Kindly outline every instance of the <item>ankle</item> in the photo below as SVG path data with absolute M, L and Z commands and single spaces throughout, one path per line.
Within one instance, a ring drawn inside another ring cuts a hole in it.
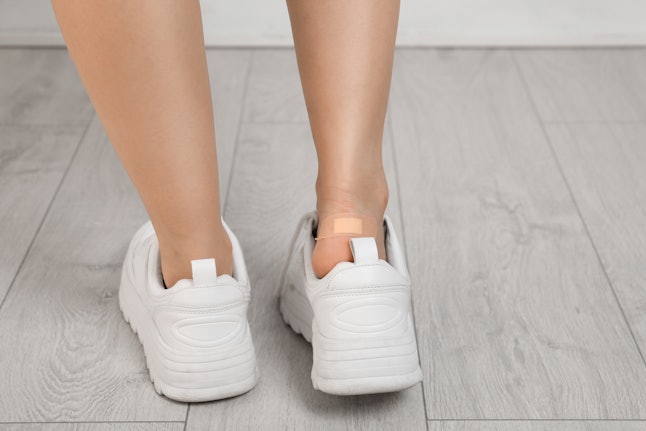
M 370 216 L 383 218 L 389 199 L 389 193 L 388 186 L 384 173 L 379 174 L 373 174 L 368 178 L 345 183 L 325 181 L 319 178 L 316 183 L 317 209 L 320 218 L 330 214 L 356 212 Z
M 160 239 L 160 254 L 163 280 L 167 288 L 172 287 L 179 279 L 192 279 L 192 271 L 191 260 L 209 258 L 214 258 L 216 263 L 217 276 L 225 274 L 232 275 L 233 271 L 233 266 L 232 245 L 229 237 L 223 227 L 221 232 L 215 236 L 211 236 L 210 241 L 204 242 L 202 237 L 195 241 L 186 241 L 162 242 Z

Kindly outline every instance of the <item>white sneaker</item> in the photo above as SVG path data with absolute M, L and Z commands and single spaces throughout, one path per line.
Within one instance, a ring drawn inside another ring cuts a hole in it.
M 317 211 L 311 211 L 302 217 L 293 238 L 288 258 L 279 283 L 279 302 L 284 321 L 313 345 L 313 365 L 311 375 L 314 388 L 330 394 L 351 395 L 398 391 L 416 384 L 422 380 L 412 314 L 410 280 L 401 246 L 389 217 L 384 216 L 385 242 L 388 261 L 378 258 L 377 246 L 374 237 L 354 237 L 350 241 L 354 262 L 340 262 L 320 280 L 312 270 L 311 257 L 315 242 L 314 235 L 318 222 Z
M 245 393 L 254 387 L 258 379 L 256 360 L 246 315 L 250 296 L 250 286 L 242 251 L 235 235 L 222 219 L 232 244 L 234 265 L 233 276 L 217 275 L 214 258 L 192 260 L 192 279 L 180 279 L 172 288 L 166 289 L 163 284 L 158 242 L 151 221 L 146 222 L 135 234 L 129 246 L 124 262 L 119 293 L 119 304 L 125 319 L 139 336 L 146 358 L 151 380 L 157 392 L 177 401 L 196 402 L 220 399 Z

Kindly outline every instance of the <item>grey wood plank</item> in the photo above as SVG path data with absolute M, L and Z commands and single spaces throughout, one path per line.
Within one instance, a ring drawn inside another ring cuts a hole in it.
M 149 380 L 141 347 L 137 338 L 123 319 L 118 308 L 117 293 L 121 267 L 130 237 L 146 218 L 145 210 L 96 118 L 90 128 L 24 263 L 0 311 L 0 377 L 3 389 L 0 393 L 0 421 L 16 422 L 33 421 L 160 421 L 185 420 L 186 404 L 172 402 L 156 394 Z
M 407 249 L 416 298 L 415 313 L 425 379 L 424 389 L 428 419 L 632 419 L 646 416 L 646 370 L 564 183 L 508 50 L 401 50 L 396 53 L 391 109 Z
M 214 115 L 220 184 L 220 193 L 221 205 L 223 208 L 226 198 L 233 157 L 242 114 L 244 97 L 251 59 L 253 50 L 248 49 L 207 49 L 206 54 L 209 71 Z
M 523 50 L 514 52 L 542 119 L 548 121 L 646 121 L 646 50 L 641 48 L 629 49 L 605 49 Z
M 429 431 L 643 431 L 646 427 L 646 423 L 642 421 L 431 421 L 429 424 Z
M 549 137 L 601 260 L 643 354 L 646 350 L 646 291 L 646 186 L 646 123 L 640 124 L 579 124 L 549 125 L 547 129 Z
M 26 126 L 0 126 L 0 245 L 0 304 L 4 297 L 44 216 L 47 209 L 79 143 L 84 130 L 82 127 L 33 128 Z
M 294 123 L 308 123 L 308 117 L 295 54 L 293 48 L 277 48 L 275 49 L 258 49 L 254 51 L 251 69 L 251 73 L 254 78 L 250 80 L 245 102 L 244 123 L 275 123 L 279 122 Z
M 416 430 L 426 429 L 421 385 L 399 393 L 356 397 L 335 397 L 313 390 L 310 375 L 312 360 L 310 345 L 282 322 L 275 297 L 276 285 L 297 221 L 304 212 L 315 208 L 316 155 L 308 124 L 244 124 L 239 145 L 225 217 L 241 242 L 251 277 L 252 295 L 249 317 L 261 373 L 260 382 L 253 390 L 242 396 L 218 402 L 191 405 L 187 430 L 217 429 L 310 430 L 378 429 L 383 430 L 397 429 Z M 392 158 L 389 149 L 385 148 L 385 163 L 392 196 L 387 211 L 401 227 Z
M 66 49 L 17 49 L 0 49 L 0 101 L 0 124 L 27 125 L 52 125 L 85 126 L 93 115 L 93 109 L 71 59 Z
M 184 422 L 171 422 L 167 423 L 159 422 L 155 423 L 135 422 L 122 422 L 118 423 L 40 423 L 4 424 L 0 423 L 0 428 L 4 431 L 182 431 L 184 428 Z

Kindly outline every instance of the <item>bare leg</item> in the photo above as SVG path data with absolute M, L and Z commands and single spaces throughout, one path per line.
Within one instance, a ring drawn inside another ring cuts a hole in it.
M 388 199 L 388 187 L 382 163 L 382 139 L 391 79 L 395 43 L 399 14 L 399 0 L 320 0 L 314 1 L 286 0 L 290 17 L 300 75 L 319 162 L 319 168 L 316 186 L 317 198 L 317 210 L 320 218 L 337 212 L 358 212 L 374 216 L 378 222 L 377 244 L 380 258 L 386 258 L 382 222 Z M 313 252 L 312 263 L 317 276 L 322 277 L 339 261 L 352 261 L 348 237 L 318 239 Z
M 159 241 L 163 277 L 169 288 L 180 278 L 191 278 L 191 259 L 215 257 L 219 274 L 232 274 L 231 243 L 221 222 L 217 161 L 214 126 L 199 4 L 198 0 L 113 0 L 107 1 L 51 0 L 57 19 L 71 56 L 98 115 L 119 157 L 138 191 L 153 224 Z

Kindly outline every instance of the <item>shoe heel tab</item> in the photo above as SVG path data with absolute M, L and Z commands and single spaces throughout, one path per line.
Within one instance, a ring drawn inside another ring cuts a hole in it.
M 195 287 L 205 287 L 217 285 L 217 276 L 216 263 L 214 258 L 207 258 L 205 259 L 197 259 L 191 260 L 193 282 Z
M 350 239 L 350 246 L 354 262 L 358 264 L 379 262 L 377 245 L 374 237 L 356 237 Z

